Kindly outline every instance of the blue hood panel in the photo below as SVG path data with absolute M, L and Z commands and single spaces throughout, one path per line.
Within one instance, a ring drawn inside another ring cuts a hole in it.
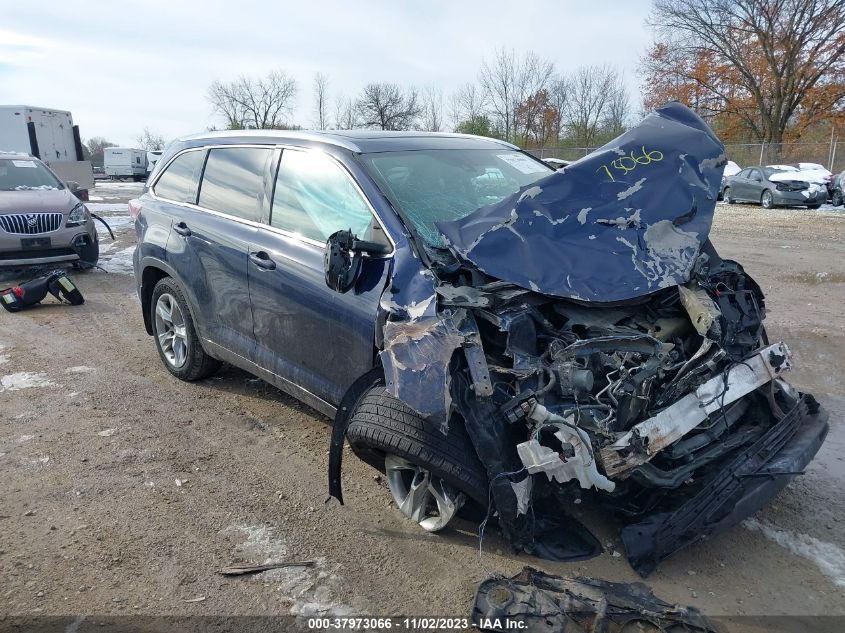
M 672 101 L 645 118 L 639 125 L 582 159 L 494 205 L 483 207 L 461 220 L 437 224 L 455 255 L 491 276 L 543 294 L 588 301 L 624 301 L 687 282 L 701 247 L 708 237 L 726 158 L 723 146 L 702 119 L 684 105 Z

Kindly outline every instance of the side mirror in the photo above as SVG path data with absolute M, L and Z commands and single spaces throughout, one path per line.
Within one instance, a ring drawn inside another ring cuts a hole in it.
M 366 253 L 372 255 L 384 255 L 390 252 L 390 247 L 380 243 L 358 240 L 351 230 L 341 230 L 331 235 L 327 240 L 324 257 L 325 280 L 328 287 L 339 293 L 346 293 L 354 286 L 362 268 L 362 254 Z
M 80 185 L 78 182 L 74 181 L 66 181 L 66 185 L 72 194 L 73 193 L 80 190 Z

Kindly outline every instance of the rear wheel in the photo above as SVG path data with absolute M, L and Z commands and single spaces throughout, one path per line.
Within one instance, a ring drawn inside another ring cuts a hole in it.
M 194 381 L 207 377 L 217 371 L 221 363 L 207 354 L 202 347 L 195 329 L 192 316 L 179 284 L 171 278 L 166 277 L 158 281 L 153 290 L 150 306 L 154 337 L 160 357 L 168 371 L 181 380 Z
M 770 190 L 765 190 L 762 194 L 761 199 L 761 203 L 764 208 L 768 209 L 772 209 L 774 206 L 773 195 Z
M 386 474 L 387 482 L 396 503 L 402 513 L 428 531 L 440 531 L 453 519 L 465 502 L 470 501 L 470 506 L 487 505 L 487 478 L 486 473 L 462 424 L 457 419 L 451 422 L 445 435 L 434 425 L 428 423 L 414 411 L 387 393 L 383 385 L 377 385 L 365 394 L 358 403 L 347 430 L 347 438 L 354 452 L 363 460 Z
M 831 204 L 834 206 L 843 206 L 843 192 L 839 190 L 835 190 L 832 195 L 831 200 Z

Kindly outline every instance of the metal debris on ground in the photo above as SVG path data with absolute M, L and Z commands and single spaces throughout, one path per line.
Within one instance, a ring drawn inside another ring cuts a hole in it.
M 681 631 L 688 633 L 717 633 L 715 626 L 695 608 L 671 604 L 656 597 L 649 586 L 642 583 L 617 583 L 586 577 L 568 578 L 547 574 L 527 566 L 513 578 L 492 577 L 485 580 L 478 586 L 471 614 L 472 622 L 482 630 L 491 631 L 518 630 L 529 633 L 571 631 L 599 631 L 606 633 Z
M 237 576 L 258 573 L 279 568 L 292 567 L 313 567 L 316 561 L 297 561 L 295 562 L 282 562 L 257 565 L 252 565 L 232 566 L 220 569 L 219 574 L 227 576 Z

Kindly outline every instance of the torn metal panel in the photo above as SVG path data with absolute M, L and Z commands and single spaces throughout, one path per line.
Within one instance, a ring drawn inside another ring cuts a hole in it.
M 483 581 L 477 589 L 471 615 L 474 624 L 484 631 L 507 631 L 518 630 L 530 633 L 577 632 L 627 633 L 637 631 L 686 631 L 690 633 L 719 633 L 714 625 L 695 608 L 670 604 L 656 597 L 648 586 L 642 583 L 618 583 L 584 577 L 568 578 L 547 574 L 527 566 L 513 578 L 491 577 Z
M 484 273 L 539 293 L 589 301 L 621 301 L 687 282 L 703 244 L 707 241 L 725 161 L 724 148 L 703 120 L 681 104 L 673 101 L 645 118 L 641 123 L 597 151 L 496 204 L 483 207 L 463 219 L 437 224 L 452 252 Z
M 451 374 L 449 367 L 454 351 L 463 345 L 465 336 L 457 326 L 451 315 L 422 318 L 406 322 L 387 322 L 383 328 L 385 344 L 380 354 L 388 391 L 427 418 L 438 418 L 445 425 L 451 406 L 450 388 Z
M 600 452 L 603 467 L 608 476 L 618 476 L 638 465 L 646 462 L 659 452 L 691 431 L 713 413 L 736 401 L 777 377 L 791 367 L 790 352 L 783 342 L 766 347 L 742 362 L 730 366 L 723 374 L 714 377 L 672 405 L 637 425 L 611 445 L 603 447 Z

